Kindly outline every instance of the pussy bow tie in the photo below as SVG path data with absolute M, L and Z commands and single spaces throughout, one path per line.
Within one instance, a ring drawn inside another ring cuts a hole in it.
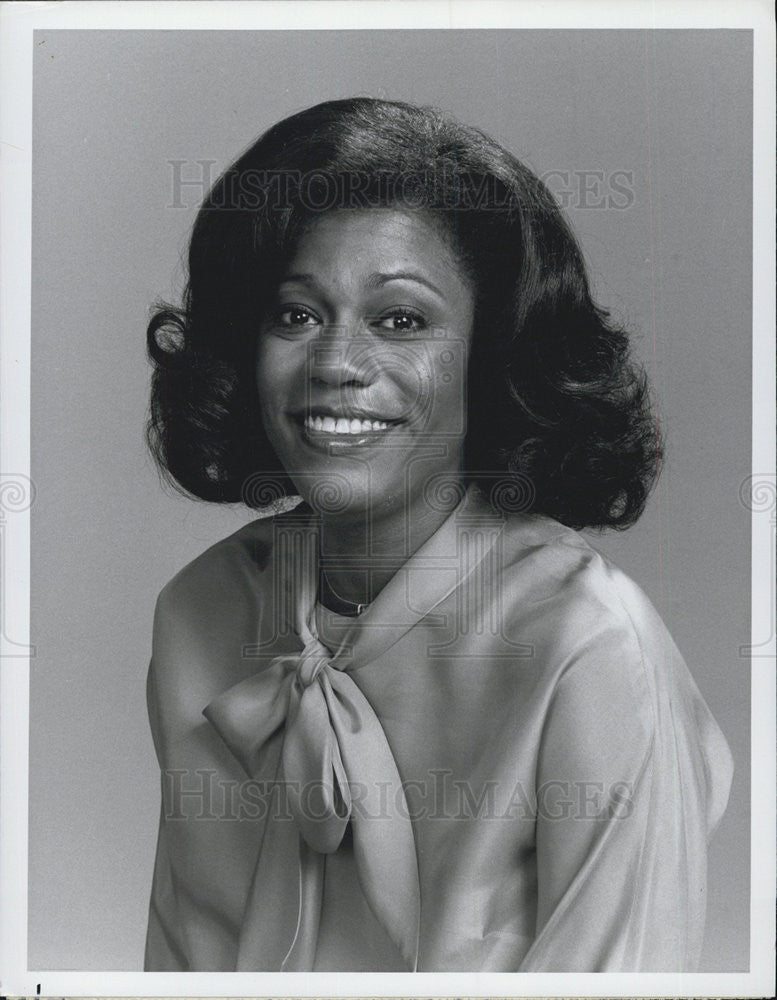
M 351 674 L 377 659 L 422 619 L 432 623 L 432 611 L 477 569 L 480 575 L 466 585 L 475 589 L 486 587 L 494 572 L 489 558 L 504 523 L 471 487 L 461 504 L 382 590 L 368 612 L 346 629 L 338 649 L 332 652 L 317 637 L 315 611 L 318 545 L 317 529 L 304 529 L 302 547 L 283 574 L 287 606 L 294 609 L 294 626 L 302 650 L 274 658 L 268 667 L 217 696 L 203 711 L 249 776 L 255 776 L 271 736 L 283 735 L 276 777 L 300 836 L 289 836 L 290 823 L 268 819 L 241 928 L 238 970 L 310 970 L 314 967 L 326 855 L 336 851 L 351 820 L 358 880 L 371 909 L 411 971 L 417 969 L 420 910 L 419 878 L 412 826 L 402 781 L 380 721 Z M 298 905 L 287 921 L 278 911 L 277 902 L 296 895 Z M 291 551 L 292 545 L 274 551 Z
M 203 711 L 249 776 L 254 776 L 264 747 L 273 735 L 283 730 L 277 780 L 300 837 L 289 837 L 290 824 L 269 816 L 241 932 L 238 969 L 308 971 L 313 967 L 323 889 L 324 858 L 338 849 L 350 820 L 359 882 L 372 911 L 412 971 L 417 966 L 420 907 L 419 881 L 413 833 L 401 779 L 385 734 L 375 712 L 347 670 L 352 661 L 344 653 L 334 654 L 316 636 L 313 612 L 307 622 L 299 620 L 296 628 L 303 647 L 300 652 L 278 656 L 263 670 L 222 693 Z M 298 892 L 296 927 L 283 927 L 272 902 Z M 353 808 L 352 789 L 358 789 L 358 808 Z

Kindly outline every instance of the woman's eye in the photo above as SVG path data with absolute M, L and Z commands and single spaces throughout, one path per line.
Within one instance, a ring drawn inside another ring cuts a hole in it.
M 279 311 L 278 316 L 278 321 L 284 326 L 299 328 L 304 327 L 318 325 L 320 321 L 316 314 L 310 310 L 302 306 L 289 306 Z
M 426 322 L 423 316 L 415 312 L 408 310 L 397 310 L 386 315 L 377 320 L 375 325 L 384 330 L 397 333 L 403 333 L 414 332 L 426 328 Z

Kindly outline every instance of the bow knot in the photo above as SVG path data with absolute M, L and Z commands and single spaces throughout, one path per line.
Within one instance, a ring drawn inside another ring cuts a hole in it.
M 263 769 L 268 743 L 275 734 L 283 732 L 277 773 L 285 799 L 299 833 L 298 877 L 285 883 L 281 860 L 291 843 L 282 823 L 270 821 L 261 846 L 251 894 L 265 892 L 270 884 L 277 884 L 279 895 L 298 891 L 297 929 L 279 927 L 263 895 L 247 907 L 238 960 L 239 969 L 312 969 L 322 900 L 325 857 L 339 849 L 348 823 L 352 822 L 354 850 L 361 886 L 371 908 L 411 970 L 417 966 L 420 907 L 420 890 L 412 826 L 397 765 L 377 715 L 345 667 L 352 659 L 343 646 L 333 653 L 317 638 L 314 611 L 308 620 L 300 613 L 296 629 L 303 646 L 300 652 L 278 655 L 266 668 L 227 689 L 210 702 L 203 712 L 248 774 L 254 776 Z M 351 790 L 358 789 L 358 810 Z
M 308 687 L 316 680 L 323 669 L 328 665 L 331 653 L 314 637 L 305 647 L 300 655 L 296 670 L 296 678 L 303 689 Z

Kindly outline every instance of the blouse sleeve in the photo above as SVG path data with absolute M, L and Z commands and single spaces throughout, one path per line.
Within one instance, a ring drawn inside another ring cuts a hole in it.
M 710 831 L 709 759 L 705 751 L 717 749 L 724 769 L 731 765 L 725 740 L 713 747 L 699 726 L 700 704 L 709 713 L 687 674 L 687 686 L 676 687 L 647 665 L 637 637 L 615 628 L 593 640 L 573 657 L 558 681 L 545 722 L 538 761 L 536 842 L 538 901 L 536 938 L 521 965 L 521 971 L 693 971 L 699 960 L 704 930 L 707 838 Z
M 188 971 L 189 967 L 180 935 L 181 922 L 178 916 L 175 892 L 175 885 L 169 855 L 164 818 L 164 803 L 162 802 L 160 814 L 145 950 L 144 971 Z M 148 673 L 147 696 L 150 725 L 158 757 L 160 753 L 157 707 L 153 660 Z
M 178 936 L 179 923 L 175 898 L 173 881 L 165 836 L 165 828 L 162 816 L 160 820 L 146 940 L 144 966 L 144 971 L 188 971 L 189 967 L 182 944 Z

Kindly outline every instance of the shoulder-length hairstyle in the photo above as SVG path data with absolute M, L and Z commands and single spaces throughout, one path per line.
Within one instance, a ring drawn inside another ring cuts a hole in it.
M 147 438 L 160 469 L 180 491 L 202 500 L 260 505 L 273 495 L 256 483 L 280 484 L 280 492 L 295 493 L 262 429 L 256 384 L 255 345 L 262 316 L 278 270 L 311 220 L 325 211 L 391 206 L 434 213 L 444 225 L 476 287 L 475 322 L 468 371 L 466 472 L 489 492 L 495 477 L 514 483 L 533 510 L 572 526 L 628 527 L 641 513 L 659 468 L 661 443 L 643 372 L 630 361 L 627 337 L 592 300 L 582 253 L 556 202 L 539 178 L 486 134 L 423 106 L 366 98 L 324 102 L 285 119 L 265 132 L 216 182 L 199 211 L 190 241 L 187 286 L 182 308 L 160 307 L 147 328 L 147 346 L 154 368 Z

